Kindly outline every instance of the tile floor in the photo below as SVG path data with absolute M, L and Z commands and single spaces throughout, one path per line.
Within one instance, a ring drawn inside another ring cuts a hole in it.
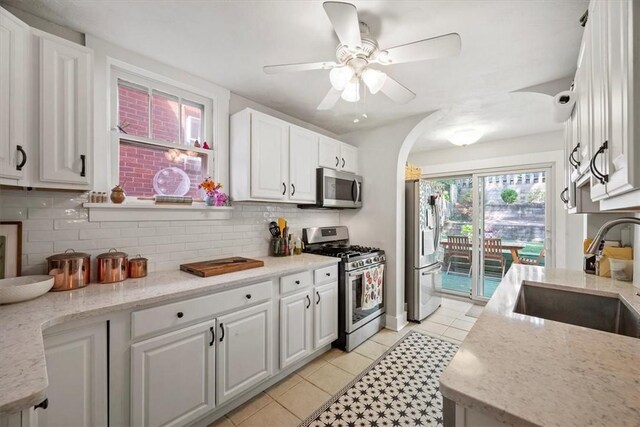
M 286 378 L 209 426 L 213 427 L 296 426 L 371 364 L 405 334 L 414 329 L 426 334 L 460 344 L 477 319 L 465 315 L 472 303 L 444 297 L 440 308 L 420 324 L 411 323 L 399 332 L 384 329 L 350 353 L 333 348 Z

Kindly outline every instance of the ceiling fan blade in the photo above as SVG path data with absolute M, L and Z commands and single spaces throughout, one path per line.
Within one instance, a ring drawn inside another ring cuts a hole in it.
M 446 57 L 455 56 L 459 54 L 461 49 L 461 39 L 458 33 L 453 33 L 445 35 L 406 44 L 387 49 L 379 53 L 376 58 L 376 62 L 383 64 L 394 64 L 427 60 Z
M 362 45 L 359 20 L 357 10 L 353 4 L 333 1 L 328 1 L 323 3 L 324 9 L 330 20 L 339 39 L 341 44 L 353 49 Z
M 410 101 L 416 97 L 416 94 L 411 91 L 395 80 L 388 75 L 384 84 L 381 89 L 384 94 L 394 101 L 399 104 L 404 104 Z
M 337 90 L 333 86 L 318 106 L 316 110 L 328 110 L 334 107 L 341 96 L 341 91 Z
M 332 61 L 323 61 L 325 62 L 305 63 L 288 64 L 276 65 L 264 66 L 263 71 L 267 74 L 273 74 L 291 72 L 295 72 L 317 70 L 325 70 L 333 68 L 338 64 Z

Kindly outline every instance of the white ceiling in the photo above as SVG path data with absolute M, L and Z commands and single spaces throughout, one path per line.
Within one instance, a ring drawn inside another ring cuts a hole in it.
M 418 95 L 406 105 L 396 105 L 382 94 L 367 97 L 365 105 L 355 105 L 341 101 L 332 111 L 318 112 L 316 107 L 330 87 L 327 71 L 266 76 L 261 69 L 263 65 L 312 61 L 333 60 L 338 41 L 319 1 L 309 1 L 95 0 L 1 0 L 6 3 L 67 27 L 96 36 L 157 60 L 174 65 L 225 87 L 238 94 L 336 133 L 353 131 L 363 127 L 376 126 L 415 114 L 433 111 L 473 99 L 484 99 L 573 74 L 582 31 L 577 21 L 587 7 L 587 0 L 355 1 L 361 19 L 368 24 L 381 47 L 389 47 L 457 31 L 462 37 L 462 52 L 459 57 L 390 66 L 384 70 Z M 367 112 L 369 119 L 356 125 L 352 121 L 358 110 Z M 523 117 L 529 116 L 527 103 L 520 103 Z

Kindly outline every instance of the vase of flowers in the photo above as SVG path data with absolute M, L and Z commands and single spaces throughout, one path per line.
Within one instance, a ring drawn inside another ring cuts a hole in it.
M 214 182 L 211 178 L 207 177 L 197 187 L 205 192 L 205 197 L 204 199 L 207 206 L 225 206 L 229 205 L 229 196 L 221 190 L 223 184 Z

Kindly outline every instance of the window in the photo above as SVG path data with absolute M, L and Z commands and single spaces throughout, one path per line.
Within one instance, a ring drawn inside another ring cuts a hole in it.
M 201 193 L 196 186 L 207 176 L 213 176 L 213 144 L 211 140 L 212 131 L 209 118 L 212 118 L 212 100 L 200 96 L 169 85 L 122 72 L 116 72 L 114 79 L 115 91 L 114 131 L 117 137 L 118 151 L 118 180 L 129 196 L 152 196 L 158 194 L 200 197 Z M 209 138 L 208 149 L 202 148 L 203 143 Z

